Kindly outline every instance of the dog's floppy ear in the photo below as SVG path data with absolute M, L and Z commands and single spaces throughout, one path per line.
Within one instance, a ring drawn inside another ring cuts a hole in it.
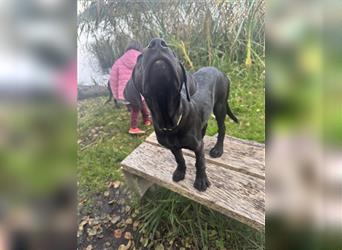
M 183 75 L 183 84 L 184 82 L 186 93 L 187 99 L 190 103 L 190 99 L 189 90 L 187 84 L 187 77 L 185 69 L 183 65 L 181 64 L 183 63 L 179 63 L 181 67 Z
M 132 82 L 137 91 L 141 94 L 143 93 L 143 83 L 142 66 L 142 54 L 140 54 L 137 59 L 137 61 L 132 73 L 131 80 L 132 78 Z

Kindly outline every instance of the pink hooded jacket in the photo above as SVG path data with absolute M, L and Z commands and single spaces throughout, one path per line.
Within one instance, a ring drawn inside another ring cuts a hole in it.
M 125 99 L 123 93 L 125 87 L 130 78 L 138 57 L 141 53 L 139 51 L 132 49 L 130 49 L 123 55 L 118 59 L 117 59 L 112 67 L 110 74 L 110 84 L 113 95 L 117 100 L 123 100 Z

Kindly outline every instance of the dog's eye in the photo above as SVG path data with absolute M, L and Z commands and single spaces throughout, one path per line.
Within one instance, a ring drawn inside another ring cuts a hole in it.
M 150 48 L 154 47 L 155 43 L 155 41 L 153 40 L 148 44 L 148 48 Z
M 161 43 L 160 43 L 162 47 L 168 47 L 166 43 L 164 42 L 166 41 L 161 41 Z

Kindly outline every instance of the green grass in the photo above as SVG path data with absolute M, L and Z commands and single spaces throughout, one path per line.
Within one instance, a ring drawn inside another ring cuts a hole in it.
M 143 222 L 140 231 L 147 240 L 146 245 L 152 250 L 155 246 L 155 235 L 160 234 L 166 236 L 162 239 L 158 241 L 167 247 L 174 241 L 178 239 L 184 245 L 197 249 L 264 249 L 264 234 L 257 231 L 245 225 L 207 208 L 180 195 L 163 188 L 159 188 L 153 191 L 149 191 L 145 196 L 140 208 L 141 212 L 140 218 Z
M 126 108 L 122 107 L 119 109 L 114 108 L 113 102 L 104 106 L 104 102 L 108 98 L 103 97 L 99 98 L 91 99 L 79 102 L 78 107 L 78 168 L 79 194 L 81 199 L 88 197 L 96 192 L 103 191 L 109 181 L 122 179 L 122 174 L 120 168 L 120 162 L 135 148 L 144 140 L 146 136 L 132 136 L 128 134 L 129 124 L 129 114 Z M 97 137 L 92 133 L 92 129 L 101 127 Z M 152 128 L 148 128 L 147 132 L 152 132 Z
M 156 192 L 151 191 L 141 203 L 135 203 L 135 207 L 139 208 L 142 222 L 141 233 L 151 240 L 150 244 L 154 244 L 153 238 L 156 231 L 166 231 L 165 240 L 179 237 L 186 239 L 187 243 L 199 249 L 255 249 L 264 249 L 264 235 L 242 224 L 167 190 L 159 189 Z M 153 131 L 150 127 L 145 136 L 132 136 L 128 134 L 130 116 L 125 107 L 116 110 L 112 104 L 103 105 L 107 98 L 90 99 L 79 102 L 78 107 L 78 165 L 79 199 L 90 198 L 94 193 L 103 191 L 109 181 L 122 180 L 122 174 L 119 163 Z M 265 73 L 262 67 L 255 65 L 248 70 L 243 66 L 220 63 L 216 67 L 227 73 L 231 81 L 231 89 L 229 101 L 232 111 L 239 118 L 240 123 L 236 124 L 227 118 L 226 122 L 227 128 L 226 133 L 232 136 L 261 142 L 265 141 L 265 97 L 264 89 Z M 217 131 L 216 121 L 212 118 L 208 122 L 207 135 L 214 135 Z M 97 127 L 100 132 L 94 131 Z M 146 130 L 146 127 L 140 126 Z
M 261 142 L 265 142 L 265 73 L 262 68 L 256 66 L 248 70 L 243 66 L 225 64 L 215 65 L 229 76 L 231 82 L 229 102 L 231 110 L 232 110 L 239 120 L 239 124 L 234 123 L 231 119 L 227 118 L 226 121 L 226 134 L 236 137 Z M 217 133 L 217 127 L 215 119 L 211 118 L 208 123 L 207 134 L 210 135 Z

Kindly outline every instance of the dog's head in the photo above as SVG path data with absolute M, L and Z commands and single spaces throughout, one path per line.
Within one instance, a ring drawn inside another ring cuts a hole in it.
M 150 109 L 157 127 L 164 130 L 171 130 L 180 123 L 177 114 L 181 98 L 181 90 L 184 84 L 186 94 L 186 98 L 190 101 L 189 91 L 187 85 L 187 78 L 185 70 L 183 66 L 179 61 L 172 50 L 168 46 L 165 41 L 159 38 L 153 38 L 138 59 L 132 77 L 133 82 L 138 90 L 144 97 L 148 106 Z

